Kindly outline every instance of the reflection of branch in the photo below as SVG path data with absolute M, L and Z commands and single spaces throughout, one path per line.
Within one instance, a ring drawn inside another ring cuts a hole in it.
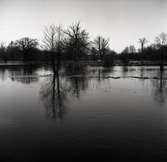
M 160 79 L 158 81 L 157 79 L 152 82 L 154 87 L 156 88 L 154 93 L 154 97 L 156 101 L 157 101 L 161 104 L 164 104 L 165 103 L 167 94 L 166 87 L 167 80 L 165 80 L 163 76 L 164 74 L 161 70 L 160 73 L 158 73 Z
M 77 64 L 67 64 L 69 65 L 65 67 L 65 73 L 66 75 L 70 75 L 71 77 L 70 76 L 68 80 L 70 84 L 70 92 L 72 92 L 72 96 L 73 95 L 78 98 L 80 97 L 80 93 L 81 89 L 83 91 L 87 89 L 88 85 L 88 78 L 86 76 L 88 72 L 87 70 L 87 66 L 81 64 L 75 63 Z
M 29 84 L 33 82 L 37 82 L 38 81 L 38 77 L 36 73 L 36 72 L 38 68 L 38 66 L 32 66 L 34 67 L 27 65 L 29 66 L 25 65 L 27 66 L 22 66 L 15 68 L 17 67 L 11 67 L 13 68 L 8 70 L 10 74 L 9 75 L 11 76 L 11 80 L 13 81 L 17 81 L 25 84 Z
M 41 88 L 40 94 L 41 98 L 41 99 L 44 103 L 44 105 L 47 111 L 47 116 L 48 116 L 55 119 L 59 118 L 62 119 L 66 111 L 66 107 L 65 103 L 67 100 L 66 95 L 67 97 L 67 91 L 68 91 L 67 87 L 64 88 L 61 86 L 63 82 L 62 80 L 61 85 L 60 84 L 59 76 L 54 74 L 52 78 L 48 78 L 50 79 L 46 81 L 46 82 Z

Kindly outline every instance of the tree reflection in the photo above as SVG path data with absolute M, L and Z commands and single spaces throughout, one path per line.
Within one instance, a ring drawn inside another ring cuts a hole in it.
M 60 66 L 58 62 L 55 67 L 55 63 L 52 63 L 52 70 L 53 74 L 49 79 L 48 77 L 44 85 L 43 84 L 40 91 L 40 95 L 41 99 L 44 103 L 45 109 L 46 107 L 47 116 L 54 119 L 63 119 L 64 115 L 66 112 L 66 105 L 67 97 L 68 87 L 60 76 L 59 72 L 60 70 Z
M 123 78 L 126 78 L 128 73 L 128 69 L 129 70 L 127 65 L 126 64 L 122 66 L 122 72 Z
M 65 75 L 67 76 L 68 80 L 70 83 L 70 93 L 71 93 L 77 98 L 81 97 L 80 96 L 80 92 L 83 91 L 85 91 L 88 87 L 88 70 L 86 65 L 77 63 L 71 63 L 67 65 L 66 65 L 64 69 L 65 69 Z
M 6 72 L 7 72 L 6 68 L 4 68 L 3 65 L 0 69 L 0 80 L 5 81 L 7 78 Z
M 36 65 L 25 65 L 21 66 L 8 66 L 4 68 L 7 68 L 7 70 L 10 76 L 12 81 L 15 81 L 20 82 L 25 84 L 29 84 L 33 82 L 38 82 L 38 75 L 37 77 L 36 72 L 40 67 Z
M 166 89 L 167 81 L 165 77 L 164 78 L 165 72 L 160 70 L 158 73 L 158 77 L 157 79 L 153 79 L 152 82 L 153 87 L 155 88 L 154 93 L 154 99 L 162 105 L 164 105 L 166 101 L 167 93 L 167 87 Z
M 106 79 L 111 76 L 109 75 L 112 74 L 114 71 L 114 66 L 110 66 L 112 67 L 107 67 L 99 68 L 97 69 L 98 73 L 97 75 L 98 77 L 97 76 L 98 80 L 99 83 L 105 79 Z

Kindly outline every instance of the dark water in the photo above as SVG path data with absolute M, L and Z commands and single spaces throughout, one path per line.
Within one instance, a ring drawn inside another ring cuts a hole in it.
M 77 65 L 66 64 L 54 75 L 51 67 L 47 66 L 18 65 L 12 66 L 1 66 L 0 71 L 0 158 L 7 161 L 38 161 L 42 160 L 49 161 L 56 161 L 59 159 L 68 159 L 73 158 L 78 160 L 82 159 L 107 158 L 114 161 L 122 161 L 126 160 L 139 161 L 147 160 L 166 161 L 167 157 L 167 75 L 167 71 L 160 73 L 158 67 L 113 67 L 109 68 L 85 66 L 81 64 Z

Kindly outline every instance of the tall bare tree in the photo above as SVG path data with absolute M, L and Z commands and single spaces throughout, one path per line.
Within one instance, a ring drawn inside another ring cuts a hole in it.
M 102 58 L 105 54 L 106 50 L 109 46 L 109 39 L 106 39 L 101 36 L 97 36 L 94 41 L 95 48 L 98 52 L 100 57 Z
M 50 52 L 51 52 L 51 58 L 53 70 L 53 73 L 56 73 L 55 64 L 55 58 L 57 58 L 57 70 L 59 69 L 61 56 L 63 45 L 64 34 L 63 30 L 61 26 L 50 25 L 49 27 L 45 27 L 43 42 L 43 44 L 44 48 Z
M 125 47 L 123 51 L 121 52 L 124 54 L 128 54 L 137 52 L 136 51 L 136 49 L 134 45 L 130 45 L 130 46 Z
M 81 28 L 80 22 L 77 22 L 72 25 L 65 31 L 64 32 L 67 36 L 67 38 L 66 43 L 68 50 L 69 48 L 72 53 L 75 60 L 78 60 L 81 55 L 84 54 L 85 54 L 86 50 L 88 49 L 89 41 L 88 42 L 89 36 L 87 35 L 89 35 L 87 31 L 86 30 Z
M 164 55 L 163 46 L 167 44 L 167 34 L 163 32 L 159 34 L 160 35 L 156 37 L 155 41 L 157 45 L 157 48 L 158 46 L 161 52 L 161 57 L 160 70 L 163 71 L 164 69 Z
M 136 51 L 136 49 L 134 45 L 130 45 L 129 48 L 129 53 L 135 53 Z
M 159 34 L 155 39 L 156 44 L 160 46 L 160 47 L 166 44 L 167 42 L 167 33 L 162 32 L 162 33 Z
M 6 62 L 6 49 L 5 44 L 6 43 L 2 42 L 0 44 L 0 55 Z
M 60 45 L 63 37 L 63 31 L 61 26 L 50 25 L 49 27 L 45 27 L 43 42 L 43 45 L 46 50 L 53 52 L 55 52 Z
M 141 51 L 143 54 L 144 47 L 147 42 L 148 42 L 146 38 L 144 37 L 142 38 L 141 39 L 140 37 L 139 42 L 141 46 Z
M 2 42 L 0 44 L 0 53 L 6 52 L 5 51 L 5 44 L 6 43 Z

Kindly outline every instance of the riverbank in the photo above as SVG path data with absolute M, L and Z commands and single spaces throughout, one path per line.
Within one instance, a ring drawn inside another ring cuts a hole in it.
M 81 60 L 79 61 L 62 61 L 63 64 L 82 64 L 94 66 L 158 66 L 160 65 L 160 61 L 133 61 L 135 60 L 127 62 L 126 63 L 122 62 L 119 60 L 114 61 L 113 64 L 108 64 L 106 65 L 103 61 L 99 60 L 95 61 L 89 60 Z M 26 62 L 20 61 L 9 61 L 3 62 L 5 61 L 0 61 L 0 66 L 18 66 L 33 65 L 50 64 L 50 62 L 48 61 L 30 61 Z M 164 62 L 164 66 L 167 66 L 167 62 Z

